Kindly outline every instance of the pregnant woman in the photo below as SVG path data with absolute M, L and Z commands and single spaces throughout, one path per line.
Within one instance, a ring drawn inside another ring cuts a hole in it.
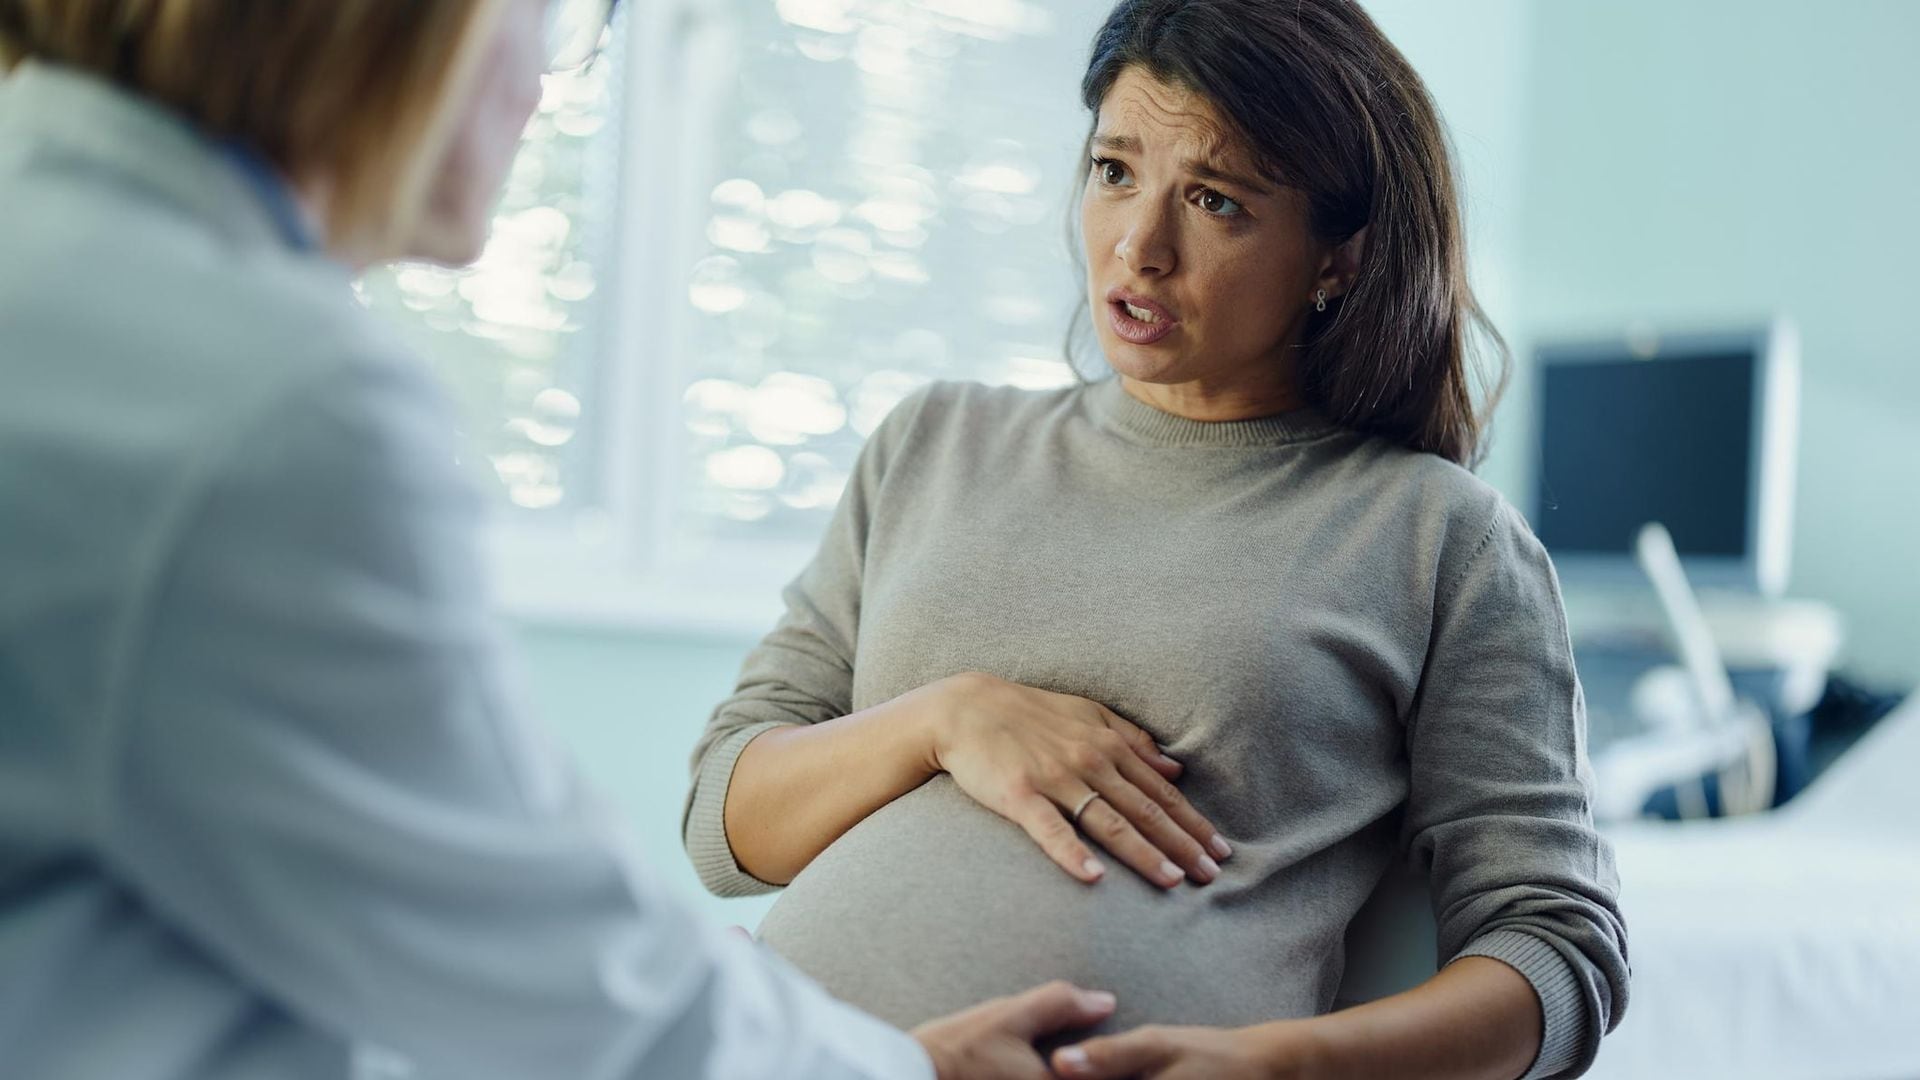
M 1482 438 L 1469 349 L 1506 355 L 1467 287 L 1458 202 L 1441 121 L 1420 79 L 1356 4 L 1345 0 L 1125 0 L 1098 33 L 1082 93 L 1093 119 L 1080 216 L 1092 326 L 1115 377 L 1051 393 L 940 384 L 898 407 L 869 443 L 817 557 L 786 593 L 788 614 L 755 651 L 698 746 L 684 835 L 706 883 L 725 896 L 787 888 L 761 927 L 765 941 L 838 994 L 902 1026 L 1057 975 L 1121 993 L 1114 1029 L 1156 1026 L 1060 1051 L 1054 1066 L 1067 1075 L 1187 1076 L 1364 1075 L 1494 1077 L 1576 1075 L 1626 1006 L 1628 973 L 1611 851 L 1591 825 L 1581 702 L 1553 569 L 1519 514 L 1469 472 Z M 1406 852 L 1428 873 L 1444 968 L 1422 987 L 1329 1015 L 1343 970 L 1343 932 L 1392 861 Z

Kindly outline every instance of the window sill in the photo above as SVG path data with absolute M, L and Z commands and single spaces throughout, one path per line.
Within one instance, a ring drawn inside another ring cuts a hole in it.
M 804 565 L 815 546 L 787 541 L 763 541 L 713 545 L 704 551 L 679 553 L 649 561 L 622 553 L 619 545 L 567 541 L 504 529 L 490 540 L 488 554 L 497 609 L 510 620 L 534 626 L 666 634 L 712 640 L 752 642 L 767 634 L 784 610 L 782 591 Z

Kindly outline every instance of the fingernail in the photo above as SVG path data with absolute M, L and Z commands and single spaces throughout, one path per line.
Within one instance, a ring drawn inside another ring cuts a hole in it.
M 1117 998 L 1113 993 L 1102 991 L 1088 991 L 1082 993 L 1082 1005 L 1089 1011 L 1105 1011 L 1113 1009 L 1117 1003 Z
M 1212 859 L 1203 855 L 1199 861 L 1199 866 L 1208 881 L 1218 878 L 1220 871 L 1219 865 Z
M 1057 1065 L 1069 1071 L 1077 1073 L 1082 1072 L 1089 1068 L 1090 1064 L 1089 1058 L 1084 1050 L 1078 1047 L 1067 1047 L 1056 1052 L 1055 1059 Z
M 1180 763 L 1162 752 L 1159 757 L 1162 764 L 1172 768 L 1181 768 Z
M 1160 875 L 1171 883 L 1176 883 L 1184 878 L 1184 874 L 1177 865 L 1169 860 L 1162 863 L 1160 869 Z
M 1088 876 L 1092 878 L 1098 878 L 1104 874 L 1104 867 L 1097 859 L 1089 858 L 1083 863 L 1083 872 Z
M 1228 843 L 1222 836 L 1216 834 L 1211 838 L 1210 846 L 1217 857 L 1222 859 L 1229 858 L 1232 853 L 1232 849 Z

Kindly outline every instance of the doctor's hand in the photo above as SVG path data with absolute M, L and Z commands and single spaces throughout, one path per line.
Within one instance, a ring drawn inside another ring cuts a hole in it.
M 1023 828 L 1048 856 L 1076 878 L 1092 884 L 1105 870 L 1082 839 L 1081 832 L 1153 883 L 1167 889 L 1187 878 L 1204 885 L 1220 875 L 1216 860 L 1232 853 L 1213 825 L 1186 800 L 1173 783 L 1183 770 L 1146 732 L 1098 703 L 1082 698 L 1039 690 L 978 673 L 955 676 L 921 689 L 933 701 L 932 765 L 948 773 L 971 798 Z
M 1146 1026 L 1118 1035 L 1098 1038 L 1054 1051 L 1051 1061 L 1055 1074 L 1063 1080 L 1276 1080 L 1307 1075 L 1312 1058 L 1306 1026 L 1300 1021 L 1282 1021 L 1252 1027 L 1233 1029 L 1201 1027 Z
M 1108 1018 L 1115 1009 L 1114 995 L 1081 990 L 1067 983 L 1055 981 L 1014 996 L 992 1000 L 961 1013 L 922 1025 L 911 1033 L 932 1059 L 938 1080 L 1051 1080 L 1052 1074 L 1033 1045 L 1035 1039 L 1064 1030 L 1090 1026 Z

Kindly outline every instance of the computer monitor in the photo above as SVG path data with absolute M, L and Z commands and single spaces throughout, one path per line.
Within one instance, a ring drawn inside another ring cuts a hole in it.
M 1689 578 L 1696 586 L 1743 589 L 1777 597 L 1784 590 L 1789 568 L 1798 399 L 1798 337 L 1784 320 L 1750 330 L 1660 335 L 1643 330 L 1612 339 L 1550 344 L 1540 346 L 1532 522 L 1569 588 L 1643 583 L 1633 555 L 1636 534 L 1647 522 L 1660 521 L 1670 532 Z

